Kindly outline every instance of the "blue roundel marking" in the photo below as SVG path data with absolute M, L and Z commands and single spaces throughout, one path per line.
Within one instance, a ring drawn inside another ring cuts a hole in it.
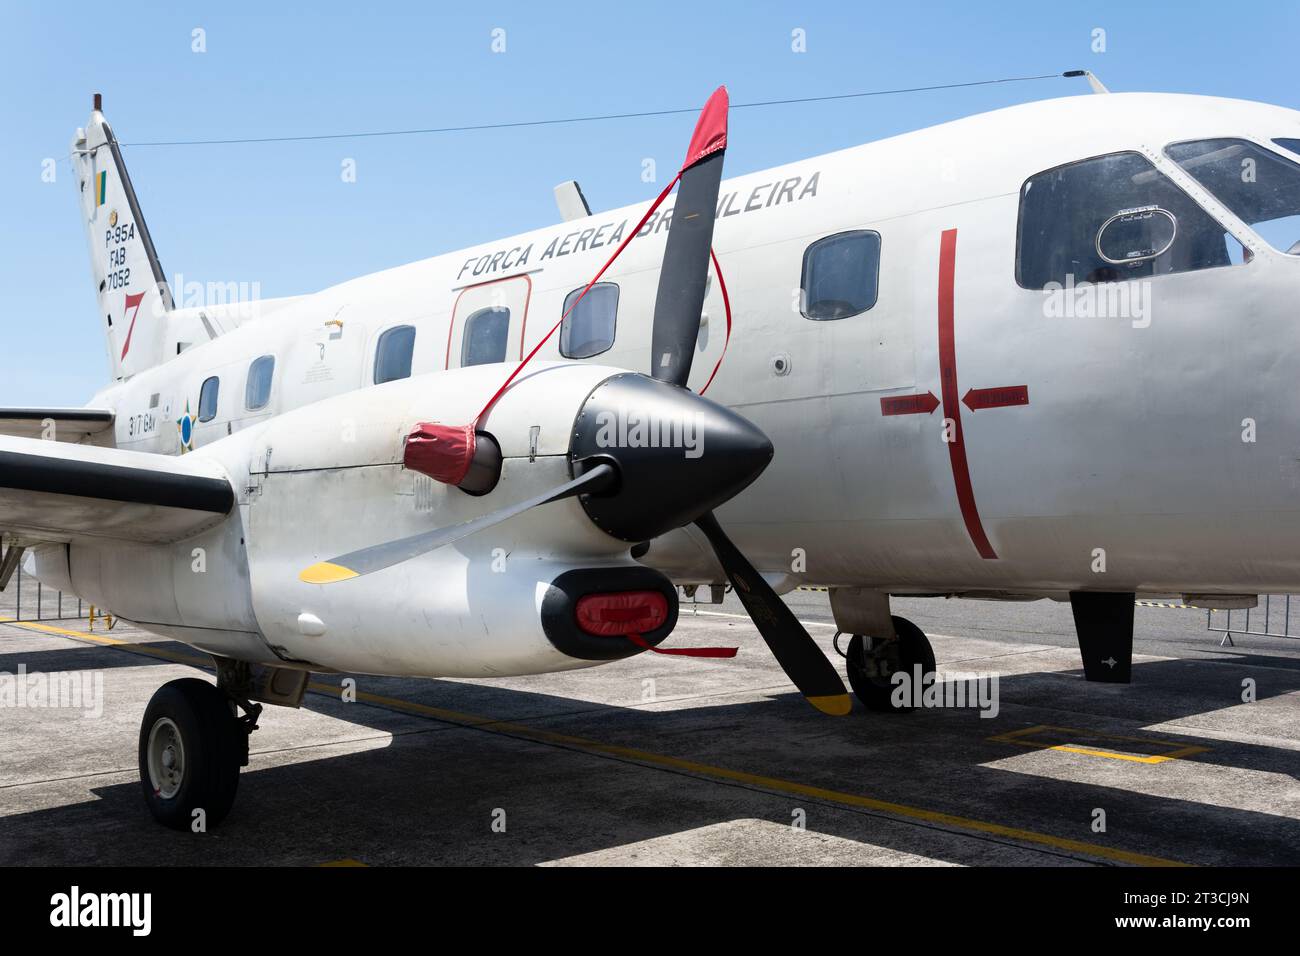
M 187 416 L 181 421 L 181 436 L 184 444 L 188 445 L 191 441 L 192 429 L 192 420 Z

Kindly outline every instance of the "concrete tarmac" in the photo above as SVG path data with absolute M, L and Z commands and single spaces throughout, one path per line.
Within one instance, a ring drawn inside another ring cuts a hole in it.
M 0 624 L 0 674 L 76 674 L 102 688 L 98 714 L 73 707 L 7 706 L 0 709 L 0 865 L 56 864 L 211 865 L 770 865 L 1297 865 L 1300 857 L 1300 641 L 1250 636 L 1222 649 L 1200 610 L 1138 606 L 1133 684 L 1092 685 L 1084 682 L 1067 604 L 1009 604 L 937 599 L 895 601 L 895 610 L 929 633 L 941 671 L 998 675 L 997 716 L 983 718 L 976 708 L 924 709 L 905 715 L 866 712 L 835 719 L 816 713 L 790 686 L 734 598 L 719 606 L 685 604 L 678 629 L 665 646 L 736 645 L 733 661 L 643 655 L 604 667 L 562 674 L 478 681 L 356 677 L 356 701 L 343 700 L 339 676 L 317 677 L 301 709 L 265 708 L 232 814 L 207 833 L 175 833 L 153 824 L 142 802 L 136 760 L 140 716 L 154 690 L 172 678 L 212 674 L 200 652 L 120 626 L 88 633 L 85 619 Z M 833 631 L 825 592 L 799 591 L 786 597 L 829 655 Z

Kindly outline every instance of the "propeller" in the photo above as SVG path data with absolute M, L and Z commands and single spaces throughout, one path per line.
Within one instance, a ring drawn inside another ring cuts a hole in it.
M 364 548 L 310 566 L 299 577 L 307 583 L 328 584 L 381 570 L 499 524 L 532 508 L 576 496 L 590 519 L 606 533 L 638 544 L 694 521 L 704 534 L 743 605 L 783 670 L 814 707 L 832 716 L 849 713 L 851 701 L 837 671 L 792 612 L 726 534 L 711 511 L 755 481 L 774 453 L 769 439 L 746 418 L 689 390 L 687 383 L 700 330 L 727 131 L 728 92 L 720 86 L 701 112 L 681 171 L 654 307 L 650 377 L 629 372 L 606 379 L 587 396 L 576 418 L 569 453 L 572 480 L 556 488 L 463 523 Z M 441 461 L 458 466 L 432 476 L 466 488 L 464 477 L 476 471 L 488 477 L 489 491 L 501 463 L 491 459 L 492 444 L 467 441 L 474 426 L 420 426 L 444 444 Z M 678 435 L 708 443 L 697 455 L 683 454 L 680 447 L 655 443 L 610 446 L 604 424 L 633 408 L 640 422 L 673 423 Z M 655 205 L 669 195 L 670 183 Z
M 688 165 L 682 173 L 660 277 L 654 313 L 651 376 L 685 389 L 700 329 L 726 138 L 727 93 L 724 86 L 715 92 L 701 114 L 687 156 Z M 703 531 L 739 599 L 785 673 L 812 705 L 826 714 L 841 715 L 849 713 L 852 703 L 836 669 L 778 595 L 726 535 L 710 509 L 694 521 Z M 710 143 L 718 144 L 702 160 L 693 162 L 698 150 Z

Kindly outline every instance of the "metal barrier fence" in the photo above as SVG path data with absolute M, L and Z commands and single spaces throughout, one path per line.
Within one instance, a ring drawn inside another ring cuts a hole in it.
M 1219 646 L 1233 645 L 1232 634 L 1296 639 L 1300 637 L 1300 620 L 1293 627 L 1292 618 L 1292 595 L 1260 595 L 1259 604 L 1256 608 L 1233 610 L 1207 610 L 1207 630 L 1224 635 Z M 1296 611 L 1300 615 L 1300 601 L 1296 601 Z
M 8 586 L 0 594 L 0 616 L 6 616 L 19 621 L 62 620 L 87 618 L 90 608 L 84 605 L 81 599 L 65 598 L 62 592 L 44 588 L 40 582 L 30 577 L 24 580 L 21 561 L 16 568 Z

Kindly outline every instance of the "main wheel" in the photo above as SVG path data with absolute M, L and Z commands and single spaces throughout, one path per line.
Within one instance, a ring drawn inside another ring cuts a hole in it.
M 898 641 L 873 641 L 874 647 L 868 652 L 863 635 L 853 635 L 846 655 L 848 679 L 855 694 L 868 709 L 879 711 L 908 712 L 914 709 L 911 705 L 896 706 L 893 699 L 895 688 L 892 678 L 895 673 L 902 672 L 910 676 L 915 674 L 915 666 L 920 664 L 922 676 L 932 674 L 936 668 L 934 654 L 926 635 L 912 622 L 897 616 L 891 616 L 898 637 Z
M 246 731 L 236 717 L 227 694 L 204 680 L 189 678 L 168 682 L 154 694 L 144 714 L 139 739 L 139 774 L 146 803 L 155 820 L 176 830 L 191 830 L 197 809 L 204 811 L 206 827 L 216 826 L 226 815 L 233 804 L 246 745 Z

